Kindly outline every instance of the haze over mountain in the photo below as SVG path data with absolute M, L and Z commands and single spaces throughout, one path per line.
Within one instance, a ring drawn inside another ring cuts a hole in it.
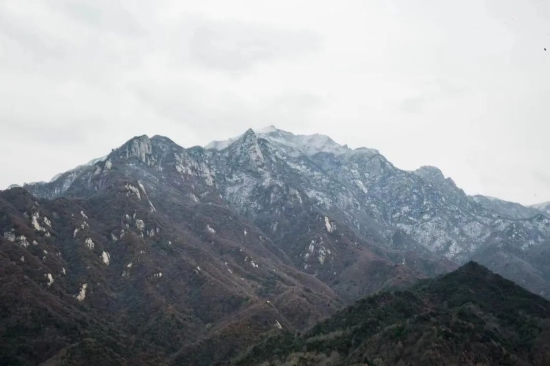
M 343 147 L 324 135 L 297 135 L 271 127 L 257 131 L 250 129 L 230 140 L 214 142 L 205 147 L 183 148 L 164 136 L 136 136 L 104 157 L 56 176 L 52 181 L 25 185 L 0 192 L 0 256 L 2 263 L 1 302 L 8 321 L 2 323 L 3 347 L 0 351 L 4 362 L 27 364 L 66 362 L 78 364 L 91 353 L 102 364 L 156 364 L 160 362 L 206 366 L 227 360 L 273 332 L 305 330 L 343 306 L 380 290 L 404 288 L 421 279 L 446 273 L 473 259 L 537 294 L 550 296 L 550 267 L 545 259 L 550 253 L 550 221 L 543 211 L 480 197 L 469 197 L 436 167 L 424 167 L 411 172 L 398 169 L 375 149 Z

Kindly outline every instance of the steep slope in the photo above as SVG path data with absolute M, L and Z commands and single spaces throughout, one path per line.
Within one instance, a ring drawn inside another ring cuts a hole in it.
M 217 186 L 226 201 L 251 220 L 287 254 L 297 268 L 314 275 L 337 290 L 342 297 L 352 300 L 390 285 L 409 283 L 414 279 L 433 274 L 421 271 L 421 266 L 412 271 L 402 263 L 407 253 L 385 248 L 385 239 L 379 233 L 379 228 L 360 210 L 360 204 L 353 206 L 343 185 L 320 171 L 318 166 L 303 154 L 282 154 L 278 147 L 259 137 L 252 129 L 243 135 L 214 157 L 214 162 Z M 314 194 L 321 190 L 335 192 L 331 195 L 343 204 L 348 214 L 353 210 L 369 224 L 363 232 L 351 229 L 343 211 L 321 206 Z M 452 263 L 438 259 L 428 253 L 418 253 L 410 263 L 425 263 L 432 267 L 436 273 L 443 273 L 455 267 Z M 309 174 L 294 170 L 297 164 Z
M 153 345 L 145 352 L 139 347 L 134 347 L 130 338 L 114 326 L 111 321 L 89 309 L 86 304 L 91 301 L 97 304 L 98 308 L 104 308 L 109 302 L 109 293 L 101 273 L 106 264 L 102 255 L 102 246 L 90 229 L 89 224 L 96 225 L 81 216 L 82 208 L 77 204 L 61 199 L 54 205 L 41 206 L 36 199 L 21 189 L 14 189 L 0 193 L 0 227 L 4 233 L 0 239 L 1 283 L 0 299 L 2 319 L 0 323 L 0 363 L 8 365 L 39 364 L 61 352 L 66 354 L 67 364 L 81 364 L 88 360 L 102 364 L 122 365 L 128 362 L 138 365 L 157 363 L 160 352 Z M 69 243 L 63 232 L 70 230 L 66 225 L 71 221 L 97 241 L 83 239 L 79 246 L 76 242 Z M 95 247 L 96 253 L 91 252 L 90 246 Z M 64 220 L 62 215 L 72 217 Z
M 220 183 L 223 197 L 241 213 L 257 223 L 265 232 L 280 231 L 282 220 L 271 220 L 276 217 L 295 215 L 298 203 L 306 201 L 329 219 L 346 226 L 363 240 L 386 251 L 395 246 L 392 242 L 394 238 L 404 234 L 408 239 L 401 242 L 400 251 L 407 250 L 412 253 L 423 253 L 414 260 L 424 262 L 423 268 L 434 264 L 433 259 L 444 257 L 460 263 L 469 260 L 476 252 L 492 246 L 497 241 L 508 241 L 516 243 L 519 250 L 545 250 L 550 237 L 549 221 L 537 211 L 517 204 L 493 201 L 492 205 L 486 204 L 491 200 L 467 196 L 450 178 L 445 178 L 439 169 L 432 167 L 423 167 L 413 172 L 404 171 L 395 167 L 375 150 L 362 148 L 353 150 L 339 145 L 329 138 L 321 135 L 301 136 L 272 128 L 258 132 L 250 131 L 236 139 L 210 146 L 222 167 L 227 167 L 238 161 L 232 151 L 253 141 L 263 160 L 257 167 L 262 174 L 253 175 L 251 169 L 239 170 L 238 165 L 229 171 L 223 168 L 219 170 L 219 177 L 230 178 Z M 273 202 L 278 199 L 293 203 L 293 209 L 274 209 Z M 400 263 L 406 258 L 402 255 L 395 257 L 394 263 Z M 269 190 L 269 201 L 259 199 L 267 195 Z M 519 274 L 511 277 L 521 283 Z M 424 253 L 420 248 L 428 249 Z
M 362 300 L 317 325 L 302 336 L 298 336 L 288 333 L 268 339 L 250 350 L 246 355 L 236 362 L 237 365 L 439 365 L 548 365 L 550 361 L 550 351 L 547 346 L 550 339 L 550 302 L 528 292 L 517 285 L 491 272 L 474 262 L 470 262 L 454 272 L 434 280 L 427 280 L 404 292 L 382 293 Z
M 202 340 L 216 340 L 226 347 L 190 364 L 207 364 L 229 357 L 268 331 L 279 331 L 279 326 L 289 329 L 304 329 L 341 306 L 341 302 L 333 291 L 317 279 L 294 269 L 289 259 L 252 224 L 222 203 L 209 184 L 208 172 L 201 170 L 200 162 L 188 158 L 185 162 L 187 177 L 183 181 L 178 168 L 159 170 L 156 153 L 172 144 L 149 144 L 148 139 L 137 138 L 113 152 L 106 161 L 100 162 L 79 175 L 65 192 L 67 196 L 80 197 L 39 200 L 18 187 L 0 193 L 0 250 L 4 262 L 1 283 L 6 284 L 2 293 L 3 316 L 11 321 L 2 322 L 1 337 L 4 342 L 1 358 L 21 364 L 34 364 L 57 358 L 78 364 L 90 349 L 110 357 L 100 364 L 136 364 L 128 354 L 138 355 L 142 363 L 157 364 L 182 347 L 192 350 L 199 347 Z M 43 328 L 44 338 L 33 328 L 33 324 L 52 324 Z M 17 294 L 17 284 L 23 286 L 27 294 L 22 299 Z M 165 175 L 163 184 L 158 184 L 155 169 Z M 233 331 L 244 326 L 254 326 L 245 334 Z M 29 298 L 43 298 L 44 304 L 29 302 Z M 109 342 L 107 336 L 118 338 L 118 342 Z M 118 330 L 114 334 L 104 323 Z M 23 329 L 19 324 L 30 324 Z
M 315 205 L 357 232 L 361 236 L 378 243 L 387 243 L 397 230 L 403 230 L 416 242 L 424 246 L 434 253 L 459 262 L 467 261 L 471 253 L 493 233 L 496 219 L 500 227 L 518 224 L 517 215 L 513 214 L 502 216 L 500 212 L 487 208 L 475 199 L 466 195 L 451 179 L 446 177 L 435 167 L 423 167 L 413 172 L 404 171 L 395 167 L 376 150 L 363 148 L 353 150 L 336 143 L 328 137 L 320 135 L 302 136 L 273 128 L 269 128 L 258 134 L 251 130 L 237 138 L 209 145 L 211 151 L 216 151 L 225 156 L 231 149 L 254 137 L 262 143 L 258 144 L 259 151 L 275 158 L 286 169 L 280 174 L 301 186 L 305 195 L 313 201 Z M 519 223 L 532 227 L 532 215 Z M 528 240 L 537 240 L 538 232 L 534 232 Z M 540 234 L 546 238 L 550 233 L 545 231 Z

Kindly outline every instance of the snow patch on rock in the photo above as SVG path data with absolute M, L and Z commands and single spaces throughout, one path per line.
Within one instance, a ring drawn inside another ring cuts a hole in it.
M 39 212 L 34 212 L 32 213 L 32 217 L 31 219 L 33 228 L 37 231 L 41 232 L 45 232 L 47 230 L 39 224 L 38 219 L 40 217 Z
M 127 196 L 128 196 L 131 194 L 135 195 L 140 201 L 141 199 L 141 194 L 138 188 L 130 184 L 126 184 L 125 187 L 128 191 Z
M 77 300 L 81 302 L 82 301 L 85 299 L 86 295 L 86 290 L 88 285 L 86 283 L 84 284 L 83 284 L 78 295 L 76 297 Z
M 331 223 L 328 217 L 325 216 L 325 225 L 328 232 L 331 233 L 333 232 L 335 228 L 334 227 Z
M 143 220 L 137 219 L 135 220 L 135 224 L 138 230 L 143 231 L 145 227 L 145 224 Z
M 322 245 L 319 249 L 318 254 L 318 259 L 320 264 L 324 264 L 325 262 L 326 257 L 328 252 L 327 249 L 323 246 Z
M 18 244 L 23 247 L 26 248 L 29 246 L 29 243 L 24 235 L 20 235 L 22 236 L 17 237 L 17 240 L 16 238 Z
M 110 254 L 107 252 L 103 251 L 102 254 L 102 259 L 103 263 L 107 265 L 108 266 L 110 262 Z
M 50 287 L 54 282 L 53 275 L 52 277 L 51 273 L 48 273 L 46 276 L 48 280 L 48 287 Z
M 4 232 L 3 237 L 7 240 L 13 242 L 15 242 L 16 238 L 15 234 L 12 232 Z
M 86 238 L 85 241 L 86 246 L 90 249 L 93 250 L 95 246 L 95 245 L 92 239 L 90 238 Z

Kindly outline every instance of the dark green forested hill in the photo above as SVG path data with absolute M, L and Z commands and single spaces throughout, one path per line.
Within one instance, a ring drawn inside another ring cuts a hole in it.
M 243 365 L 422 365 L 550 365 L 550 302 L 529 292 L 474 262 L 470 262 L 454 272 L 436 279 L 423 281 L 408 291 L 386 292 L 363 299 L 315 326 L 304 335 L 286 334 L 271 338 L 256 346 L 234 363 Z

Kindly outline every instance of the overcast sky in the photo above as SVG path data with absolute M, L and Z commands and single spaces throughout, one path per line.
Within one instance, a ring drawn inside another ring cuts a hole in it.
M 323 133 L 340 143 L 376 148 L 398 167 L 413 170 L 423 165 L 436 165 L 469 194 L 483 194 L 528 204 L 550 200 L 550 2 L 546 0 L 344 0 L 336 1 L 314 0 L 217 0 L 183 1 L 46 0 L 40 1 L 2 0 L 0 10 L 0 190 L 13 183 L 48 180 L 57 173 L 106 154 L 135 135 L 166 135 L 183 146 L 201 145 L 240 134 L 248 128 L 272 125 L 296 133 Z

